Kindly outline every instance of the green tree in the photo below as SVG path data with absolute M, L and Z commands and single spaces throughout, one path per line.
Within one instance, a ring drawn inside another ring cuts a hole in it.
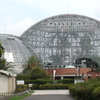
M 12 63 L 7 61 L 6 59 L 2 58 L 1 58 L 4 53 L 4 48 L 1 44 L 1 41 L 0 44 L 0 70 L 12 70 L 12 67 L 16 65 L 12 65 Z
M 22 73 L 25 74 L 29 74 L 31 70 L 35 67 L 39 67 L 43 66 L 39 63 L 41 63 L 40 60 L 39 60 L 34 56 L 30 56 L 32 57 L 29 57 L 26 63 L 27 64 L 23 66 L 24 69 Z
M 11 70 L 11 68 L 14 68 L 12 67 L 16 65 L 12 65 L 12 62 L 8 62 L 7 60 L 3 58 L 4 59 L 0 59 L 0 70 Z
M 29 75 L 25 74 L 17 74 L 16 80 L 17 79 L 18 80 L 22 80 L 27 81 L 25 80 L 30 80 Z
M 1 46 L 1 41 L 0 44 L 0 56 L 1 58 L 4 53 L 4 49 L 2 45 Z
M 44 69 L 40 67 L 35 67 L 31 70 L 30 74 L 30 78 L 31 80 L 40 79 L 50 79 L 51 78 L 49 74 L 48 76 L 48 74 L 45 69 Z

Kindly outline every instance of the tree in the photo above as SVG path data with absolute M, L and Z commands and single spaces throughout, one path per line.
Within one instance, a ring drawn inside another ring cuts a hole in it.
M 1 46 L 1 41 L 0 44 L 0 59 L 4 53 L 4 49 L 2 45 Z
M 34 80 L 37 79 L 50 79 L 51 78 L 49 74 L 48 76 L 48 74 L 45 69 L 44 69 L 40 67 L 35 67 L 31 70 L 30 75 L 30 79 Z
M 0 44 L 0 70 L 11 70 L 12 67 L 16 65 L 12 65 L 12 63 L 7 61 L 6 59 L 2 58 L 1 58 L 4 53 L 4 48 L 1 44 L 1 41 Z
M 25 74 L 29 74 L 31 70 L 35 67 L 41 67 L 40 60 L 39 60 L 34 56 L 32 56 L 28 58 L 26 65 L 24 65 L 24 69 L 22 73 Z
M 29 75 L 25 74 L 17 74 L 16 80 L 17 79 L 18 80 L 22 80 L 27 81 L 25 80 L 30 80 Z
M 9 70 L 14 66 L 16 65 L 12 65 L 12 63 L 7 61 L 7 60 L 3 58 L 4 59 L 0 59 L 0 70 Z

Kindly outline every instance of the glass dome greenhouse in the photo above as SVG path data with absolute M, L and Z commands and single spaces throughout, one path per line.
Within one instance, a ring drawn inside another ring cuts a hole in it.
M 37 23 L 29 28 L 21 35 L 21 39 L 25 44 L 27 46 L 33 50 L 38 57 L 42 59 L 43 64 L 46 65 L 48 64 L 54 66 L 58 66 L 58 64 L 61 68 L 61 66 L 70 65 L 74 63 L 76 59 L 81 58 L 87 57 L 91 58 L 91 56 L 98 55 L 100 55 L 100 23 L 99 21 L 92 18 L 81 15 L 69 14 L 65 14 L 63 15 L 59 15 L 48 18 L 41 21 Z
M 12 62 L 13 65 L 15 65 L 13 69 L 16 73 L 20 73 L 23 69 L 22 67 L 25 63 L 27 59 L 27 58 L 31 56 L 31 54 L 29 50 L 27 48 L 18 37 L 11 35 L 4 34 L 0 34 L 0 43 L 1 41 L 3 48 L 4 46 L 4 51 L 5 51 L 4 55 L 3 55 L 5 59 L 7 59 L 8 62 Z

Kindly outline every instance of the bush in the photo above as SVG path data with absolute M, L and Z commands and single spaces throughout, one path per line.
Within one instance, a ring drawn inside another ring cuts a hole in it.
M 43 85 L 40 85 L 39 89 L 43 90 L 46 89 L 68 89 L 69 88 L 69 84 L 47 84 Z
M 97 87 L 97 89 L 96 87 L 92 93 L 92 96 L 94 100 L 100 100 L 100 87 Z
M 51 79 L 37 79 L 35 80 L 29 80 L 25 81 L 25 84 L 44 84 L 49 83 L 53 83 L 53 80 Z
M 62 79 L 61 82 L 63 84 L 73 84 L 74 83 L 74 79 Z
M 28 85 L 20 84 L 21 85 L 17 85 L 15 91 L 15 92 L 19 93 L 17 92 L 22 92 L 29 89 L 29 86 Z
M 98 79 L 92 79 L 86 82 L 80 83 L 79 83 L 71 85 L 70 84 L 69 91 L 70 89 L 70 94 L 77 98 L 77 100 L 100 100 L 95 97 L 99 97 L 99 93 L 100 89 L 99 91 L 100 88 L 97 87 L 100 87 L 100 80 Z M 96 94 L 97 92 L 97 96 Z
M 35 90 L 39 89 L 38 88 L 38 85 L 37 84 L 33 84 L 32 88 Z
M 18 80 L 25 80 L 23 81 L 29 80 L 29 75 L 25 74 L 18 74 L 16 78 Z
M 34 80 L 29 80 L 24 82 L 27 84 L 33 84 L 33 88 L 35 89 L 39 89 L 39 85 L 41 84 L 52 83 L 53 83 L 53 80 L 51 79 L 38 79 Z M 35 87 L 34 84 L 37 84 Z

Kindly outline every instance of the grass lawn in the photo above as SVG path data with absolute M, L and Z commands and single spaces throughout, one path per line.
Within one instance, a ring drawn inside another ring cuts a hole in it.
M 30 92 L 30 94 L 28 93 L 25 94 L 20 96 L 15 96 L 8 99 L 9 100 L 20 100 L 31 95 L 31 93 L 35 93 L 34 92 L 35 91 Z

